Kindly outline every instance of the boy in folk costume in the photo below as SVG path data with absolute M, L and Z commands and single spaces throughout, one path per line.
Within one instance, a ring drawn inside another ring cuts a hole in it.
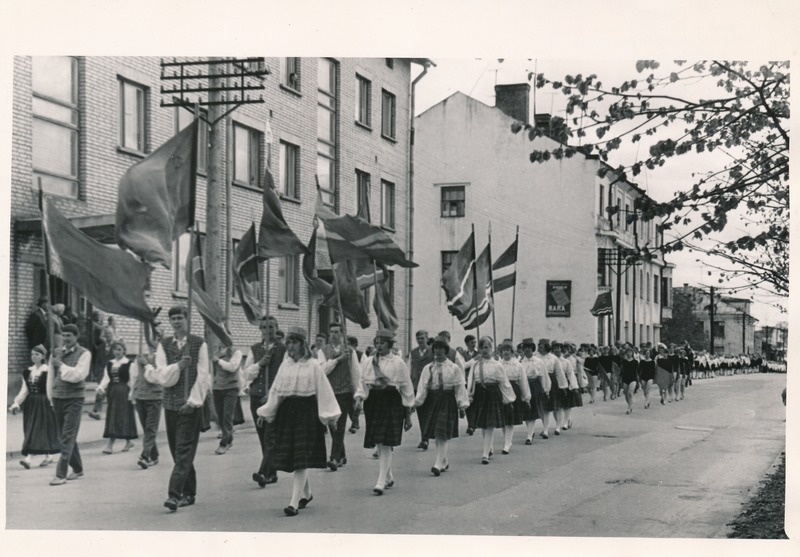
M 162 408 L 163 390 L 162 386 L 147 379 L 144 371 L 148 365 L 155 366 L 155 350 L 151 347 L 151 353 L 146 355 L 139 355 L 132 367 L 136 368 L 133 384 L 132 396 L 143 432 L 143 440 L 142 451 L 137 463 L 144 470 L 159 463 L 159 453 L 156 443 L 156 438 L 160 422 Z
M 414 392 L 417 393 L 421 375 L 424 368 L 433 361 L 432 347 L 429 344 L 428 332 L 424 330 L 418 330 L 415 335 L 418 346 L 411 350 L 409 360 L 410 374 Z M 428 407 L 427 405 L 420 405 L 417 409 L 418 420 L 420 427 L 421 443 L 416 447 L 423 450 L 427 450 L 428 446 L 428 440 L 425 435 L 424 423 Z
M 211 358 L 214 371 L 212 392 L 215 411 L 221 431 L 221 441 L 214 454 L 220 455 L 225 454 L 233 444 L 233 435 L 234 417 L 239 399 L 239 376 L 238 372 L 242 358 L 241 352 L 226 346 L 220 346 L 215 354 Z
M 184 306 L 174 306 L 169 311 L 169 320 L 175 336 L 164 338 L 157 347 L 154 366 L 148 365 L 145 370 L 146 377 L 150 382 L 159 383 L 163 388 L 163 403 L 168 443 L 174 462 L 168 488 L 168 497 L 163 506 L 174 512 L 177 508 L 195 504 L 197 485 L 196 472 L 193 464 L 202 425 L 204 402 L 211 384 L 208 349 L 203 337 L 188 334 L 187 320 L 188 312 Z

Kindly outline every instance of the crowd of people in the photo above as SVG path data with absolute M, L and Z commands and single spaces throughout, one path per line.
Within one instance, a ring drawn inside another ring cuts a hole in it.
M 247 393 L 260 447 L 260 459 L 252 478 L 260 488 L 278 482 L 278 472 L 292 473 L 292 493 L 284 514 L 294 517 L 313 500 L 308 470 L 327 469 L 334 472 L 347 465 L 345 432 L 357 433 L 364 421 L 363 445 L 379 463 L 373 494 L 380 496 L 396 485 L 391 456 L 416 421 L 419 429 L 419 450 L 427 450 L 432 440 L 436 449 L 430 473 L 437 478 L 450 469 L 448 451 L 451 441 L 459 436 L 459 420 L 466 420 L 466 435 L 481 433 L 481 464 L 489 465 L 494 455 L 495 430 L 502 431 L 502 454 L 511 454 L 515 428 L 525 426 L 525 445 L 533 445 L 538 424 L 540 439 L 561 435 L 573 427 L 573 408 L 624 397 L 628 416 L 634 412 L 636 394 L 642 390 L 642 409 L 650 409 L 651 397 L 664 405 L 683 400 L 692 381 L 722 375 L 768 370 L 769 363 L 746 357 L 715 357 L 692 350 L 688 343 L 676 346 L 621 343 L 603 346 L 527 338 L 515 346 L 509 338 L 496 345 L 492 337 L 467 335 L 463 347 L 455 347 L 447 330 L 432 336 L 422 329 L 415 334 L 417 345 L 404 359 L 390 330 L 378 329 L 372 345 L 362 352 L 355 337 L 346 337 L 341 323 L 334 323 L 312 340 L 303 329 L 292 327 L 283 333 L 272 315 L 260 321 L 261 340 L 243 351 L 223 346 L 210 350 L 203 338 L 189 334 L 187 308 L 175 305 L 168 313 L 172 335 L 162 336 L 145 353 L 130 356 L 125 342 L 95 315 L 104 352 L 100 355 L 92 337 L 90 350 L 81 346 L 77 324 L 60 322 L 57 345 L 48 361 L 47 337 L 31 347 L 31 365 L 23 374 L 23 385 L 10 410 L 23 410 L 24 437 L 21 466 L 31 468 L 31 455 L 44 455 L 39 466 L 48 466 L 59 453 L 53 486 L 84 477 L 83 465 L 76 440 L 84 401 L 85 382 L 91 377 L 100 380 L 91 416 L 99 418 L 98 400 L 107 400 L 103 453 L 112 454 L 116 439 L 124 440 L 123 453 L 132 449 L 138 436 L 136 415 L 144 435 L 137 465 L 145 470 L 160 463 L 156 437 L 163 409 L 168 447 L 174 462 L 164 506 L 171 511 L 195 504 L 198 484 L 194 461 L 200 435 L 214 421 L 220 430 L 216 455 L 226 455 L 234 441 L 234 425 L 245 422 L 240 397 Z M 36 311 L 45 308 L 43 325 L 47 326 L 46 299 Z M 99 378 L 91 371 L 102 365 Z

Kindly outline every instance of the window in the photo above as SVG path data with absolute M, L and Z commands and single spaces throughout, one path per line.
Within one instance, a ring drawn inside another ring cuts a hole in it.
M 371 127 L 371 82 L 359 75 L 356 75 L 356 94 L 355 117 L 356 122 L 367 127 Z
M 296 57 L 287 57 L 283 59 L 282 66 L 282 85 L 296 91 L 300 91 L 300 58 Z
M 198 131 L 197 166 L 197 171 L 205 173 L 207 170 L 209 149 L 208 132 L 208 124 L 202 118 L 199 120 Z M 176 114 L 175 118 L 176 126 L 176 133 L 188 126 L 194 120 L 194 114 L 190 111 L 182 107 L 176 107 Z M 201 116 L 207 116 L 207 111 L 201 109 Z
M 385 90 L 382 90 L 382 125 L 381 132 L 383 137 L 394 140 L 396 135 L 395 119 L 396 113 L 396 99 L 394 95 Z
M 616 224 L 618 228 L 620 226 L 621 212 L 621 198 L 617 197 L 617 203 L 616 207 L 617 209 L 616 220 Z
M 646 287 L 645 291 L 646 295 L 646 301 L 650 302 L 650 275 L 649 271 L 646 275 Z
M 357 201 L 356 214 L 371 223 L 371 217 L 369 204 L 370 194 L 370 184 L 371 178 L 369 174 L 356 169 L 356 186 Z
M 625 276 L 625 294 L 629 294 L 629 278 L 630 272 L 628 268 L 626 268 L 623 272 Z
M 385 58 L 385 63 L 388 68 L 393 69 L 394 65 L 394 59 L 392 58 Z
M 604 204 L 604 185 L 601 184 L 599 187 L 600 189 L 598 215 L 601 217 L 605 217 Z
M 608 270 L 607 266 L 603 260 L 603 251 L 598 249 L 597 268 L 597 286 L 603 287 L 604 286 L 611 286 L 607 283 L 608 277 Z
M 458 251 L 442 251 L 441 256 L 442 274 L 447 271 L 458 253 Z
M 465 186 L 453 186 L 451 187 L 441 187 L 441 217 L 465 217 Z
M 628 220 L 628 216 L 630 212 L 630 206 L 626 202 L 625 207 L 625 231 L 629 230 L 630 225 Z
M 639 293 L 640 299 L 644 299 L 644 294 L 645 286 L 643 276 L 643 270 L 639 268 L 639 286 L 640 290 Z
M 382 226 L 394 229 L 395 227 L 395 185 L 389 181 L 381 180 L 381 222 Z
M 629 332 L 629 321 L 626 320 L 624 323 L 624 338 L 626 342 L 630 341 Z
M 119 145 L 124 148 L 143 153 L 146 149 L 146 100 L 147 88 L 121 78 L 119 78 Z
M 659 281 L 658 277 L 654 274 L 653 279 L 653 289 L 654 287 L 653 296 L 653 302 L 657 304 L 659 303 Z
M 190 240 L 191 236 L 188 232 L 181 235 L 173 244 L 173 289 L 177 292 L 186 294 L 188 291 L 188 284 L 186 274 L 186 267 L 187 257 L 190 250 Z M 205 254 L 205 234 L 200 235 L 201 252 Z
M 260 157 L 261 133 L 257 131 L 234 122 L 233 127 L 233 181 L 240 185 L 245 185 L 253 187 L 260 187 L 260 181 L 259 177 L 261 164 Z
M 338 196 L 336 174 L 337 140 L 338 131 L 337 126 L 338 117 L 337 112 L 337 66 L 334 61 L 321 57 L 318 61 L 317 125 L 317 179 L 322 197 L 324 203 L 335 211 L 338 211 Z
M 644 326 L 645 325 L 641 324 L 639 326 L 639 336 L 638 341 L 641 342 L 639 343 L 644 342 Z
M 298 305 L 298 279 L 297 262 L 298 260 L 296 256 L 287 256 L 278 259 L 278 275 L 279 303 Z
M 279 175 L 279 191 L 284 195 L 296 199 L 300 199 L 299 188 L 299 147 L 288 142 L 280 141 L 280 148 Z
M 713 334 L 714 338 L 720 338 L 725 339 L 725 329 L 723 321 L 714 321 L 713 326 Z
M 32 61 L 32 107 L 33 111 L 32 136 L 33 189 L 38 190 L 40 182 L 43 191 L 50 194 L 78 198 L 79 188 L 78 184 L 79 162 L 78 152 L 79 130 L 78 87 L 78 62 L 75 58 L 59 56 L 33 56 Z

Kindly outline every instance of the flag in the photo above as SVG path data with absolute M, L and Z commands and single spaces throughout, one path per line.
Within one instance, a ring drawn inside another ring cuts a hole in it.
M 263 210 L 259 233 L 258 250 L 259 256 L 266 259 L 306 253 L 306 248 L 286 223 L 270 171 L 266 168 L 263 199 Z
M 387 265 L 398 265 L 402 267 L 417 267 L 417 264 L 408 260 L 400 246 L 395 243 L 390 236 L 378 227 L 372 225 L 360 217 L 349 215 L 337 215 L 326 207 L 318 194 L 317 209 L 317 216 L 324 226 L 327 239 L 330 257 L 332 262 L 365 258 L 372 259 Z
M 153 323 L 155 315 L 152 309 L 147 305 L 144 294 L 148 286 L 150 268 L 148 264 L 138 261 L 130 254 L 117 248 L 103 245 L 84 234 L 59 212 L 51 200 L 45 199 L 43 203 L 43 216 L 42 223 L 47 243 L 47 256 L 49 263 L 49 273 L 60 278 L 77 289 L 98 308 L 104 311 L 132 318 L 147 323 Z
M 334 290 L 332 283 L 318 276 L 317 265 L 317 238 L 318 228 L 314 227 L 306 252 L 303 257 L 302 269 L 304 277 L 314 292 L 322 296 L 326 300 L 333 294 Z
M 373 306 L 379 318 L 379 327 L 386 328 L 395 331 L 399 326 L 399 321 L 392 303 L 388 280 L 388 275 L 385 279 L 378 282 L 373 302 Z
M 500 273 L 495 273 L 494 278 L 494 292 L 498 292 L 513 287 L 516 281 L 516 271 L 514 267 L 517 260 L 517 248 L 518 242 L 516 239 L 495 262 L 492 267 L 493 271 L 503 271 Z
M 462 326 L 467 330 L 475 328 L 486 321 L 492 311 L 492 288 L 491 269 L 490 248 L 488 244 L 476 261 L 475 271 L 477 275 L 477 291 L 474 296 L 478 299 L 471 306 L 467 315 L 460 319 Z
M 201 246 L 200 235 L 194 234 L 192 239 L 190 252 L 187 257 L 186 265 L 187 281 L 194 280 L 192 287 L 192 300 L 205 323 L 219 340 L 229 348 L 233 343 L 225 324 L 226 316 L 220 307 L 205 289 L 204 271 Z
M 451 314 L 458 318 L 465 329 L 471 329 L 484 322 L 490 313 L 490 292 L 491 288 L 489 252 L 487 247 L 476 262 L 474 247 L 474 237 L 472 233 L 467 241 L 461 248 L 448 269 L 442 276 L 442 287 L 445 291 L 447 299 L 447 307 Z M 478 267 L 478 288 L 476 305 L 475 276 L 476 263 Z
M 256 239 L 255 225 L 253 224 L 241 238 L 234 251 L 232 262 L 233 286 L 239 297 L 243 310 L 248 321 L 251 325 L 258 326 L 262 315 L 259 294 L 260 285 L 259 276 L 259 262 Z
M 194 221 L 195 206 L 197 139 L 197 120 L 188 126 L 144 159 L 130 167 L 120 179 L 116 215 L 116 242 L 124 249 L 128 249 L 147 262 L 160 264 L 169 269 L 171 265 L 173 241 L 186 232 Z
M 613 310 L 611 291 L 607 291 L 598 295 L 594 305 L 590 311 L 592 315 L 597 316 L 613 314 Z
M 336 285 L 339 291 L 339 299 L 344 316 L 351 321 L 357 323 L 363 328 L 367 328 L 371 325 L 368 308 L 365 303 L 363 293 L 359 288 L 355 271 L 355 263 L 352 261 L 344 261 L 334 264 L 334 270 Z

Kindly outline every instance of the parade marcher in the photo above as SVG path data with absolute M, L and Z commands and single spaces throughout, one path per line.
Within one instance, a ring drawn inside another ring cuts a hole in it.
M 326 468 L 326 448 L 324 436 L 326 424 L 333 433 L 342 417 L 339 403 L 328 379 L 316 359 L 312 357 L 308 348 L 305 330 L 298 328 L 289 328 L 286 338 L 287 358 L 283 360 L 270 387 L 266 403 L 256 410 L 259 420 L 271 423 L 275 438 L 273 459 L 275 469 L 293 474 L 293 488 L 289 506 L 283 509 L 286 515 L 295 516 L 313 500 L 308 477 L 308 468 Z
M 639 382 L 639 362 L 634 359 L 634 350 L 630 347 L 624 347 L 622 354 L 623 358 L 621 368 L 620 379 L 626 401 L 628 406 L 626 413 L 629 416 L 633 411 L 633 396 Z
M 648 348 L 642 351 L 642 358 L 639 362 L 639 379 L 642 386 L 645 402 L 644 408 L 649 410 L 650 402 L 650 391 L 655 380 L 656 373 L 655 364 L 651 356 L 651 350 Z
M 107 400 L 106 422 L 103 437 L 109 440 L 103 450 L 103 454 L 112 454 L 115 439 L 125 439 L 126 443 L 122 451 L 128 452 L 134 445 L 132 440 L 138 438 L 135 413 L 133 405 L 131 401 L 132 395 L 130 384 L 135 384 L 137 369 L 126 356 L 126 346 L 122 340 L 115 340 L 110 345 L 113 357 L 106 365 L 105 373 L 101 382 L 97 389 L 97 393 L 104 395 Z
M 512 404 L 516 397 L 502 365 L 494 359 L 492 338 L 483 336 L 478 343 L 479 355 L 477 360 L 473 360 L 474 364 L 468 382 L 468 391 L 470 399 L 470 404 L 467 414 L 472 416 L 472 423 L 475 428 L 482 430 L 483 438 L 483 445 L 482 464 L 489 464 L 489 459 L 493 452 L 493 437 L 495 428 L 503 428 L 505 424 L 505 415 L 504 404 Z
M 433 361 L 432 349 L 429 345 L 429 339 L 428 332 L 424 330 L 418 330 L 415 335 L 418 346 L 411 350 L 409 359 L 410 375 L 415 394 L 418 390 L 418 386 L 423 369 Z M 420 429 L 421 441 L 417 447 L 423 450 L 427 450 L 428 446 L 424 425 L 429 407 L 429 404 L 423 404 L 417 407 L 417 413 Z
M 342 324 L 332 322 L 329 326 L 329 344 L 325 345 L 322 350 L 325 360 L 320 366 L 327 377 L 340 409 L 340 414 L 336 426 L 330 430 L 332 440 L 330 457 L 327 464 L 330 471 L 335 471 L 340 467 L 346 465 L 347 461 L 344 440 L 348 414 L 355 405 L 353 396 L 358 387 L 359 365 L 354 351 L 344 343 L 342 332 Z
M 174 332 L 173 336 L 162 339 L 157 348 L 154 366 L 147 366 L 145 372 L 149 381 L 159 383 L 163 388 L 163 405 L 168 443 L 174 462 L 168 486 L 168 497 L 163 506 L 174 512 L 177 508 L 195 504 L 197 489 L 197 477 L 193 462 L 196 453 L 203 420 L 203 405 L 211 385 L 208 348 L 203 338 L 189 333 L 187 324 L 188 310 L 182 306 L 174 306 L 168 311 L 169 320 Z
M 571 429 L 572 425 L 571 417 L 573 408 L 583 406 L 582 396 L 579 389 L 578 376 L 578 360 L 575 354 L 575 346 L 569 343 L 562 344 L 563 353 L 561 359 L 562 366 L 564 370 L 567 381 L 567 389 L 566 406 L 564 410 L 564 420 L 561 426 L 562 430 L 567 429 Z M 582 362 L 580 366 L 582 372 Z
M 359 419 L 359 415 L 356 411 L 356 407 L 354 403 L 350 410 L 349 415 L 351 422 L 351 426 L 349 430 L 351 434 L 355 434 L 358 429 L 360 429 Z M 359 340 L 354 336 L 348 336 L 347 342 L 351 349 L 355 352 L 360 370 L 360 364 L 363 358 L 364 353 L 358 349 Z
M 560 359 L 561 345 L 556 342 L 551 343 L 546 339 L 540 339 L 539 344 L 539 350 L 542 355 L 545 370 L 549 377 L 551 386 L 546 407 L 548 414 L 552 415 L 555 421 L 554 435 L 559 435 L 564 418 L 564 410 L 567 404 L 568 383 Z M 543 439 L 548 439 L 549 427 L 545 426 L 541 435 Z
M 596 392 L 600 381 L 599 379 L 597 365 L 598 367 L 598 355 L 596 346 L 590 345 L 588 348 L 586 356 L 584 360 L 584 367 L 586 371 L 588 380 L 588 389 L 590 397 L 589 403 L 593 404 L 595 401 Z
M 676 401 L 684 399 L 686 384 L 689 378 L 689 360 L 686 356 L 685 351 L 683 347 L 678 347 L 675 352 L 675 361 L 677 365 L 677 373 L 674 374 L 676 378 L 675 386 L 674 386 Z
M 54 412 L 47 397 L 47 386 L 48 366 L 45 362 L 47 351 L 43 345 L 37 345 L 31 351 L 31 359 L 32 365 L 25 370 L 22 375 L 23 381 L 19 392 L 9 409 L 14 415 L 22 408 L 23 416 L 23 427 L 24 437 L 21 452 L 24 458 L 20 461 L 20 465 L 27 469 L 31 468 L 31 455 L 45 455 L 40 463 L 40 467 L 48 466 L 53 460 L 51 455 L 58 454 L 61 450 Z
M 323 348 L 327 344 L 328 338 L 326 334 L 322 332 L 318 332 L 315 338 L 315 342 L 311 349 L 312 356 L 320 361 L 324 361 L 324 357 Z
M 277 482 L 277 474 L 272 464 L 272 456 L 274 445 L 274 433 L 272 424 L 263 421 L 259 424 L 256 410 L 266 402 L 269 390 L 280 366 L 286 355 L 286 346 L 277 340 L 278 322 L 274 317 L 270 316 L 262 319 L 259 325 L 262 337 L 261 341 L 252 345 L 247 356 L 243 370 L 246 381 L 250 382 L 250 407 L 260 443 L 262 457 L 258 471 L 252 474 L 252 479 L 261 487 Z
M 465 362 L 478 358 L 477 341 L 474 335 L 469 334 L 464 337 L 465 348 L 458 347 L 457 351 L 461 356 Z M 467 380 L 468 378 L 466 375 L 465 377 Z
M 137 463 L 142 469 L 146 469 L 159 463 L 159 453 L 156 443 L 156 439 L 161 417 L 163 393 L 163 387 L 157 383 L 148 380 L 145 371 L 148 365 L 155 366 L 155 350 L 151 347 L 151 353 L 146 355 L 139 355 L 132 366 L 136 368 L 136 377 L 133 383 L 132 396 L 143 433 L 142 446 L 142 451 Z
M 393 447 L 401 445 L 403 430 L 407 431 L 412 427 L 411 414 L 414 404 L 414 394 L 408 369 L 402 359 L 391 351 L 394 341 L 394 333 L 387 329 L 380 329 L 375 333 L 375 353 L 364 360 L 361 367 L 360 382 L 355 398 L 358 406 L 363 406 L 366 424 L 364 443 L 364 447 L 369 449 L 377 447 L 379 462 L 379 476 L 373 492 L 377 495 L 382 495 L 385 489 L 393 487 L 394 479 L 391 466 Z
M 91 364 L 91 353 L 77 343 L 78 329 L 76 325 L 66 325 L 62 331 L 63 345 L 55 350 L 51 358 L 47 376 L 47 395 L 52 404 L 61 446 L 61 451 L 55 475 L 49 485 L 63 485 L 68 480 L 75 480 L 83 477 L 84 471 L 77 440 L 84 400 L 85 379 L 89 375 Z M 73 472 L 67 475 L 68 467 L 72 468 Z
M 519 360 L 515 357 L 513 344 L 509 341 L 504 341 L 497 350 L 501 358 L 500 362 L 514 392 L 515 398 L 514 402 L 505 406 L 504 427 L 504 446 L 502 450 L 502 454 L 509 454 L 513 439 L 514 425 L 521 425 L 530 409 L 531 393 L 525 370 Z
M 657 354 L 654 360 L 656 368 L 656 383 L 658 384 L 661 397 L 661 404 L 664 405 L 667 398 L 670 393 L 670 389 L 672 384 L 672 370 L 673 362 L 668 352 L 667 346 L 660 342 L 657 346 Z M 668 401 L 671 402 L 671 397 Z
M 527 430 L 526 445 L 532 445 L 535 432 L 535 423 L 537 419 L 542 420 L 545 432 L 549 423 L 547 416 L 546 405 L 550 388 L 549 377 L 545 372 L 543 363 L 536 353 L 536 345 L 532 338 L 526 338 L 522 340 L 523 356 L 521 363 L 525 371 L 531 395 L 530 405 L 525 414 L 525 419 Z
M 609 395 L 612 400 L 616 397 L 612 391 L 613 356 L 611 353 L 611 348 L 608 346 L 601 346 L 597 364 L 598 375 L 600 378 L 600 387 L 603 392 L 603 402 L 608 401 Z
M 419 408 L 427 404 L 428 410 L 425 419 L 421 424 L 426 438 L 434 439 L 436 446 L 436 459 L 431 471 L 437 478 L 444 471 L 449 469 L 448 454 L 449 440 L 458 437 L 458 419 L 464 415 L 469 402 L 462 370 L 447 358 L 449 344 L 444 337 L 437 337 L 433 342 L 431 348 L 435 358 L 423 368 L 416 392 L 415 405 Z
M 230 448 L 233 442 L 236 410 L 239 404 L 239 370 L 242 358 L 241 351 L 223 345 L 218 347 L 216 353 L 211 357 L 213 369 L 212 395 L 217 422 L 221 430 L 220 444 L 214 452 L 218 455 L 225 454 Z

